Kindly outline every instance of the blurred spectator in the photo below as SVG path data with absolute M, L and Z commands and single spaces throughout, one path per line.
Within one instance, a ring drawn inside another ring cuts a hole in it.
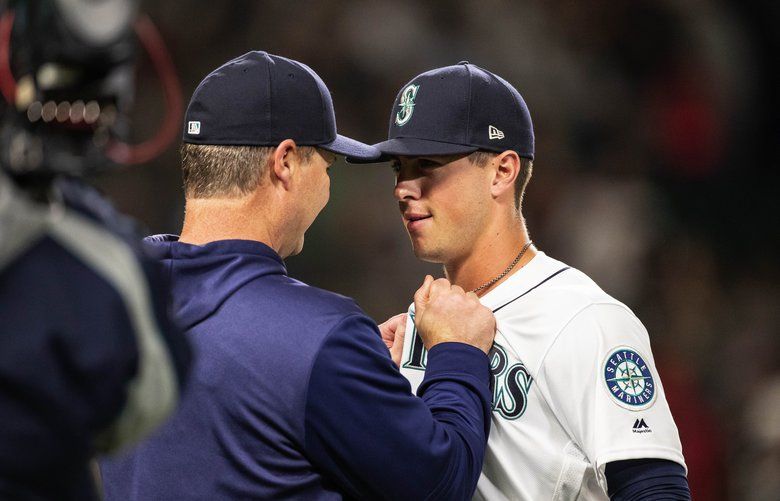
M 746 432 L 744 447 L 735 468 L 736 479 L 733 499 L 742 499 L 746 501 L 775 501 L 780 490 L 780 423 L 780 374 L 776 373 L 773 377 L 769 378 L 762 384 L 756 386 L 751 395 L 743 417 L 742 428 Z

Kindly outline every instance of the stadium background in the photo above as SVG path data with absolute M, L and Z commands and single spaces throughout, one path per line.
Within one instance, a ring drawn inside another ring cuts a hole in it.
M 777 167 L 780 159 L 780 136 L 777 67 L 779 7 L 771 0 L 728 3 L 702 0 L 556 1 L 443 0 L 430 2 L 326 0 L 317 1 L 189 0 L 171 2 L 143 1 L 143 10 L 157 22 L 173 54 L 186 100 L 209 70 L 249 50 L 260 49 L 301 60 L 318 72 L 332 90 L 340 132 L 370 143 L 384 140 L 391 101 L 402 84 L 421 71 L 466 60 L 504 76 L 524 94 L 535 123 L 537 147 L 534 175 L 526 197 L 525 212 L 532 237 L 542 250 L 587 272 L 609 292 L 630 306 L 647 325 L 672 410 L 679 426 L 695 499 L 775 500 L 780 497 L 780 312 Z M 442 274 L 439 267 L 415 261 L 392 197 L 393 176 L 388 165 L 354 166 L 339 163 L 332 171 L 331 202 L 308 232 L 304 253 L 288 260 L 289 271 L 298 279 L 354 297 L 378 322 L 406 308 L 424 273 Z M 181 225 L 183 203 L 177 153 L 173 147 L 156 161 L 103 176 L 95 181 L 122 210 L 139 218 L 152 233 L 177 233 Z M 135 139 L 147 138 L 162 116 L 162 96 L 149 62 L 139 69 L 137 103 L 133 118 Z

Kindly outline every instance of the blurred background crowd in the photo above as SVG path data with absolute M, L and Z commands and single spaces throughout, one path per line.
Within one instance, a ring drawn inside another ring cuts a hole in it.
M 172 52 L 186 100 L 207 72 L 248 50 L 259 49 L 304 61 L 320 74 L 332 91 L 340 132 L 371 143 L 385 139 L 392 98 L 402 85 L 421 71 L 466 60 L 497 73 L 516 85 L 528 104 L 536 127 L 537 155 L 524 209 L 532 238 L 541 250 L 588 273 L 609 293 L 626 303 L 647 326 L 670 405 L 679 427 L 695 500 L 780 500 L 780 286 L 777 170 L 780 165 L 780 83 L 774 71 L 778 63 L 780 8 L 773 0 L 734 2 L 703 0 L 564 1 L 494 0 L 387 1 L 323 0 L 318 1 L 190 0 L 163 2 L 148 0 L 141 7 L 157 23 Z M 388 164 L 357 166 L 340 163 L 332 170 L 331 202 L 308 233 L 304 253 L 287 261 L 291 276 L 354 297 L 378 322 L 405 309 L 425 273 L 441 274 L 440 268 L 414 259 L 392 195 L 394 177 Z M 172 148 L 155 161 L 100 177 L 96 182 L 122 210 L 141 220 L 151 233 L 177 233 L 184 215 L 178 153 Z M 133 128 L 137 140 L 147 137 L 161 118 L 163 97 L 149 62 L 140 67 Z

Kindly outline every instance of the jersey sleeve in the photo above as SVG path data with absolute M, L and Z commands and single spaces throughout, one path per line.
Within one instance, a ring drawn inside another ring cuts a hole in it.
M 691 495 L 685 470 L 680 464 L 660 459 L 639 459 L 611 462 L 605 466 L 605 474 L 608 485 L 608 493 L 612 501 L 628 501 L 640 499 L 662 499 L 678 501 L 691 501 Z
M 616 304 L 592 304 L 581 311 L 562 329 L 543 360 L 537 376 L 537 383 L 563 427 L 589 460 L 598 474 L 599 482 L 606 493 L 605 465 L 613 461 L 648 458 L 666 459 L 685 466 L 678 432 L 670 411 L 653 357 L 647 332 L 639 320 L 624 306 Z
M 352 316 L 341 322 L 329 335 L 320 350 L 311 372 L 305 414 L 306 452 L 311 461 L 351 497 L 371 499 L 471 499 L 481 470 L 490 422 L 489 366 L 487 356 L 476 348 L 460 343 L 443 343 L 434 347 L 429 354 L 427 373 L 419 391 L 421 399 L 412 395 L 408 383 L 393 364 L 373 322 L 362 316 Z

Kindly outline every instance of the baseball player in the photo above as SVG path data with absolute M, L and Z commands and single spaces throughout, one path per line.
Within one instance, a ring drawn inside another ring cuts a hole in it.
M 534 152 L 534 136 L 529 110 L 517 90 L 500 77 L 474 65 L 465 62 L 420 74 L 401 88 L 391 109 L 389 139 L 376 145 L 392 163 L 397 176 L 394 193 L 416 257 L 443 264 L 448 280 L 478 294 L 482 303 L 493 310 L 499 327 L 491 355 L 493 382 L 492 431 L 475 499 L 495 500 L 592 499 L 690 499 L 679 436 L 654 361 L 647 331 L 630 309 L 604 292 L 587 275 L 539 251 L 530 240 L 521 211 L 524 190 L 530 177 Z M 426 372 L 427 353 L 416 333 L 414 304 L 409 310 L 400 369 L 416 389 Z

